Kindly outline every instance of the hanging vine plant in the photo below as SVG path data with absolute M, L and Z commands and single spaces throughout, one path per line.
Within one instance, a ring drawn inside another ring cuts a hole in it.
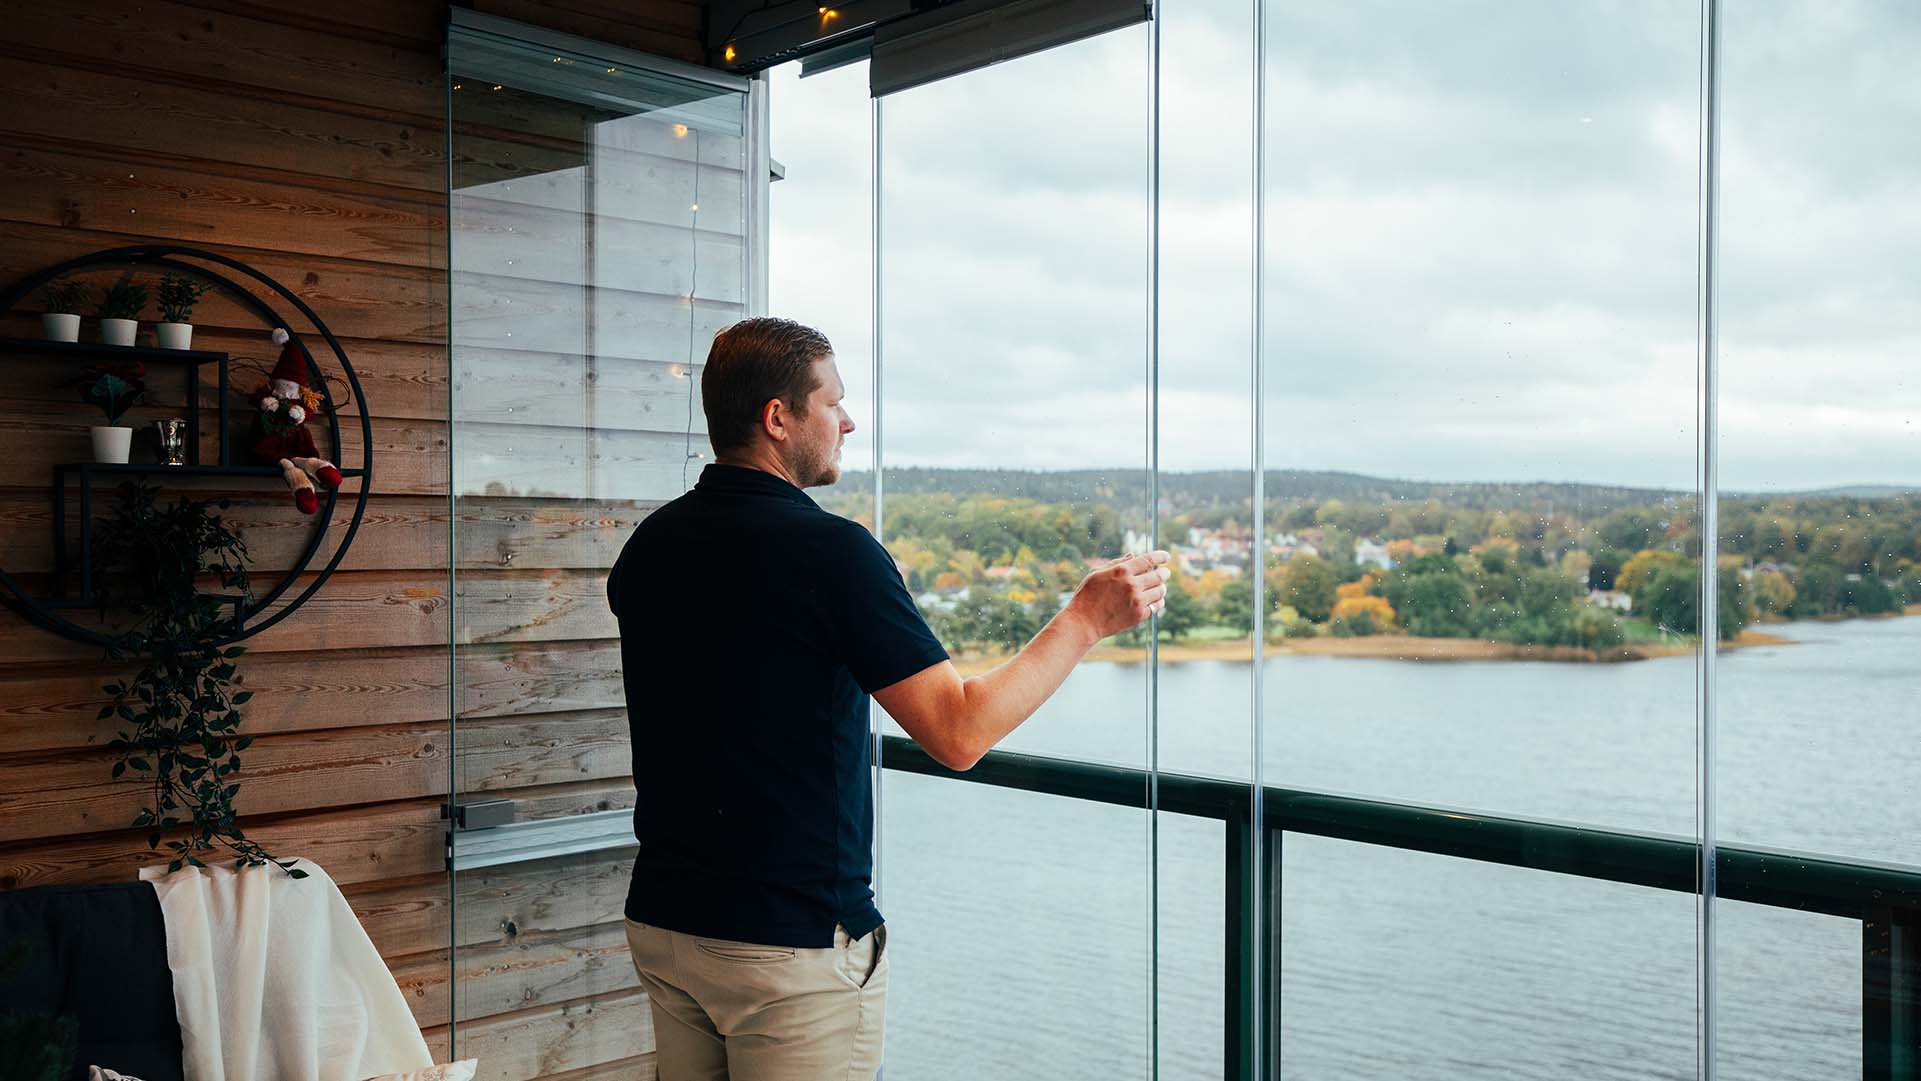
M 159 850 L 165 832 L 184 824 L 191 828 L 185 839 L 167 840 L 170 873 L 184 866 L 205 867 L 201 856 L 225 848 L 238 866 L 277 865 L 297 879 L 307 877 L 291 860 L 279 860 L 246 836 L 235 819 L 234 800 L 239 790 L 240 756 L 254 740 L 239 734 L 240 710 L 252 693 L 236 689 L 237 664 L 245 647 L 216 645 L 231 631 L 232 617 L 222 609 L 249 601 L 245 541 L 219 514 L 230 505 L 226 498 L 194 499 L 183 495 L 163 506 L 156 487 L 130 482 L 120 487 L 120 501 L 99 527 L 95 550 L 98 603 L 103 616 L 111 611 L 130 621 L 130 627 L 112 637 L 107 652 L 112 661 L 139 660 L 140 668 L 130 679 L 103 687 L 113 698 L 99 718 L 117 717 L 127 725 L 108 746 L 118 753 L 111 775 L 144 775 L 150 795 L 132 825 L 149 828 L 149 848 Z M 208 577 L 218 582 L 226 595 L 202 592 L 200 585 Z

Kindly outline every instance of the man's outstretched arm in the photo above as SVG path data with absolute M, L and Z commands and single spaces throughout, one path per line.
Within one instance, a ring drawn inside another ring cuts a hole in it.
M 875 692 L 874 698 L 918 744 L 943 765 L 956 770 L 970 769 L 985 753 L 1034 713 L 1064 682 L 1080 659 L 1100 640 L 1140 624 L 1165 605 L 1168 553 L 1160 551 L 1119 560 L 1086 576 L 1068 605 L 1009 661 L 980 676 L 963 679 L 948 660 Z

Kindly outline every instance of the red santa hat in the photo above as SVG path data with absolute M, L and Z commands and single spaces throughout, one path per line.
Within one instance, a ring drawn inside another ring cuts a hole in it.
M 290 382 L 303 389 L 307 386 L 308 365 L 305 355 L 293 341 L 286 328 L 276 328 L 272 334 L 272 340 L 282 348 L 278 361 L 270 376 L 270 380 Z

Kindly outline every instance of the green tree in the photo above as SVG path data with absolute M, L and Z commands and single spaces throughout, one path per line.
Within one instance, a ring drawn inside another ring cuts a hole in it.
M 1791 611 L 1796 597 L 1795 587 L 1785 574 L 1777 570 L 1755 572 L 1750 581 L 1750 586 L 1755 607 L 1762 613 L 1784 616 Z
M 1700 571 L 1693 563 L 1682 563 L 1658 568 L 1635 596 L 1635 611 L 1657 625 L 1681 634 L 1698 634 L 1700 630 Z M 1746 585 L 1735 572 L 1725 571 L 1717 576 L 1717 615 L 1719 636 L 1723 641 L 1735 638 L 1752 619 Z
M 1691 564 L 1661 566 L 1652 572 L 1634 595 L 1634 610 L 1656 625 L 1679 634 L 1696 634 L 1699 629 L 1699 572 Z
M 1215 619 L 1218 624 L 1241 631 L 1252 633 L 1254 609 L 1252 583 L 1246 575 L 1230 580 L 1222 586 L 1215 611 Z
M 1589 605 L 1581 605 L 1576 610 L 1572 628 L 1578 644 L 1591 649 L 1604 649 L 1621 645 L 1625 639 L 1625 633 L 1620 620 L 1613 612 L 1606 609 Z
M 1165 609 L 1158 615 L 1157 630 L 1170 641 L 1181 639 L 1203 624 L 1205 615 L 1201 601 L 1182 583 L 1183 576 L 1175 573 L 1168 582 Z
M 1603 591 L 1610 591 L 1614 589 L 1624 560 L 1617 550 L 1604 550 L 1592 556 L 1587 575 L 1587 584 L 1592 589 Z
M 1810 618 L 1831 614 L 1839 610 L 1840 597 L 1843 575 L 1838 567 L 1826 561 L 1812 560 L 1801 565 L 1794 583 L 1795 599 L 1790 610 L 1794 618 Z
M 1465 637 L 1471 633 L 1471 597 L 1468 584 L 1455 561 L 1442 554 L 1431 553 L 1416 557 L 1394 568 L 1379 584 L 1379 591 L 1391 604 L 1410 634 L 1425 637 Z
M 1305 620 L 1317 623 L 1325 622 L 1329 617 L 1336 599 L 1340 578 L 1334 566 L 1326 560 L 1313 556 L 1298 556 L 1287 564 L 1287 576 L 1283 600 L 1285 604 L 1296 609 Z
M 1867 615 L 1891 613 L 1899 608 L 1894 592 L 1874 573 L 1864 573 L 1852 578 L 1844 578 L 1840 586 L 1838 596 L 1839 605 L 1842 610 Z

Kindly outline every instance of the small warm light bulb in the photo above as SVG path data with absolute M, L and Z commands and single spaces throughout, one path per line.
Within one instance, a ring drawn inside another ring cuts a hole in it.
M 673 133 L 676 138 L 683 138 L 687 135 L 689 130 L 687 125 L 678 123 L 673 125 L 672 129 Z
M 503 89 L 503 86 L 498 84 L 491 87 L 492 91 L 498 91 Z
M 554 57 L 552 62 L 557 63 L 562 63 L 562 58 L 558 56 Z
M 452 89 L 457 91 L 462 89 L 463 84 L 454 84 Z
M 608 67 L 607 70 L 610 73 L 618 72 L 616 67 Z
M 724 50 L 724 61 L 731 63 L 736 58 L 736 51 L 733 45 L 729 43 Z

